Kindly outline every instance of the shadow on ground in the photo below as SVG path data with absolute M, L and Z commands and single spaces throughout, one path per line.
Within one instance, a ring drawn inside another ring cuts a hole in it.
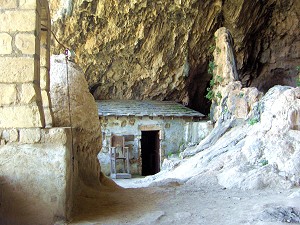
M 124 223 L 132 221 L 132 219 L 137 220 L 143 217 L 147 213 L 156 211 L 164 197 L 165 193 L 160 191 L 160 188 L 127 188 L 127 189 L 119 187 L 107 187 L 103 186 L 99 191 L 89 190 L 88 194 L 80 194 L 76 200 L 76 207 L 74 210 L 73 219 L 71 224 L 88 224 L 98 222 L 95 224 L 118 224 L 121 220 Z

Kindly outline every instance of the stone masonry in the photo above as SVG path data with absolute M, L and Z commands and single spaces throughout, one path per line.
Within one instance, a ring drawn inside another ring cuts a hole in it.
M 49 95 L 50 83 L 49 73 L 50 67 L 50 43 L 51 29 L 49 8 L 47 0 L 0 0 L 0 115 L 0 225 L 36 224 L 49 225 L 61 221 L 69 220 L 73 205 L 73 187 L 76 187 L 75 181 L 77 176 L 74 170 L 71 128 L 53 127 L 52 122 L 53 117 Z
M 0 30 L 0 64 L 2 69 L 0 71 L 0 85 L 1 89 L 0 100 L 0 128 L 19 127 L 19 128 L 40 127 L 51 126 L 51 115 L 49 97 L 49 66 L 50 20 L 48 11 L 47 2 L 43 3 L 39 0 L 0 0 L 0 19 L 1 23 Z

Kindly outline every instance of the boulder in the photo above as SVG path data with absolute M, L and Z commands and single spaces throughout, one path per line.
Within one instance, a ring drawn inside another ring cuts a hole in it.
M 100 165 L 97 159 L 97 155 L 101 148 L 101 133 L 97 107 L 94 98 L 89 92 L 87 83 L 81 70 L 75 63 L 66 60 L 65 55 L 51 56 L 50 87 L 50 95 L 52 104 L 53 116 L 53 125 L 60 127 L 71 127 L 73 136 L 73 153 L 74 155 L 73 170 L 78 173 L 79 181 L 86 185 L 97 187 L 100 183 L 99 179 L 100 173 Z

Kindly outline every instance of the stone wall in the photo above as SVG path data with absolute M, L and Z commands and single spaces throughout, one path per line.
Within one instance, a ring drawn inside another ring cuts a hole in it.
M 0 225 L 21 224 L 52 224 L 59 220 L 68 220 L 72 208 L 73 194 L 72 186 L 75 186 L 73 178 L 76 177 L 72 161 L 73 156 L 71 139 L 72 135 L 69 128 L 44 128 L 52 126 L 52 117 L 51 104 L 49 96 L 50 42 L 50 16 L 47 0 L 1 0 L 0 5 L 0 63 L 1 67 L 0 74 L 0 192 Z
M 2 91 L 0 95 L 0 127 L 4 128 L 11 127 L 42 127 L 51 125 L 51 115 L 49 99 L 47 92 L 49 85 L 49 60 L 50 22 L 48 4 L 46 0 L 40 1 L 33 0 L 27 1 L 10 0 L 12 1 L 1 1 L 0 16 L 1 25 L 0 28 L 0 63 L 2 68 L 6 68 L 0 71 L 0 86 Z M 42 25 L 46 26 L 46 29 L 41 30 Z
M 107 175 L 110 175 L 110 162 L 109 151 L 111 135 L 121 135 L 125 136 L 125 146 L 129 147 L 130 157 L 130 162 L 131 166 L 130 170 L 132 174 L 137 174 L 141 175 L 142 168 L 141 161 L 141 145 L 142 131 L 154 130 L 159 131 L 160 147 L 160 159 L 162 164 L 163 160 L 173 155 L 178 155 L 180 151 L 182 151 L 189 145 L 196 145 L 210 132 L 211 128 L 206 121 L 193 122 L 191 118 L 179 118 L 163 117 L 165 118 L 157 117 L 132 117 L 134 116 L 124 117 L 105 116 L 107 117 L 100 117 L 101 129 L 103 133 L 102 144 L 102 149 L 98 156 L 101 166 L 101 171 Z
M 0 129 L 0 203 L 0 225 L 21 225 L 40 224 L 51 225 L 60 220 L 65 220 L 70 217 L 73 202 L 72 193 L 73 193 L 72 186 L 73 181 L 72 170 L 71 133 L 70 128 L 52 128 L 48 129 L 32 128 L 23 128 L 19 129 Z

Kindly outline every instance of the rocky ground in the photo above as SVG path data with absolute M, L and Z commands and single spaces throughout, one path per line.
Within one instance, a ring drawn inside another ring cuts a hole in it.
M 173 180 L 165 180 L 164 182 L 156 183 L 155 186 L 139 188 L 147 183 L 147 179 L 117 180 L 118 184 L 128 188 L 124 189 L 116 188 L 104 188 L 99 192 L 94 192 L 87 196 L 80 196 L 80 205 L 77 210 L 75 218 L 70 224 L 74 225 L 117 224 L 228 224 L 254 224 L 258 225 L 267 224 L 275 224 L 300 223 L 300 188 L 288 189 L 242 190 L 235 188 L 227 189 L 219 185 L 214 174 L 204 174 L 206 175 L 197 176 L 182 184 Z

